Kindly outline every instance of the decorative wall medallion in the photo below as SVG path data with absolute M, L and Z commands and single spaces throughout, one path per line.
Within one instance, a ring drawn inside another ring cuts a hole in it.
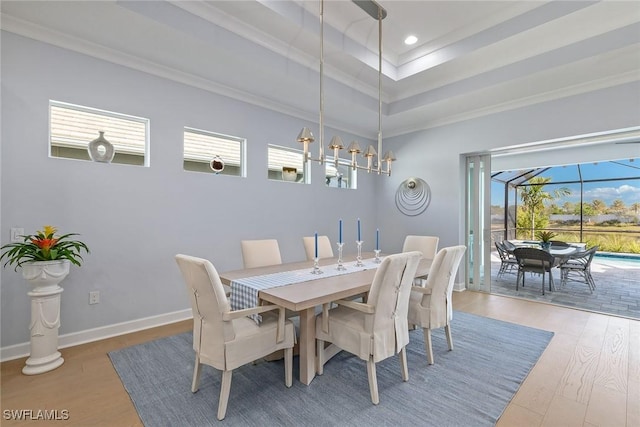
M 109 141 L 104 138 L 104 132 L 99 130 L 99 137 L 92 141 L 88 145 L 88 152 L 90 157 L 92 161 L 100 162 L 109 163 L 113 160 L 115 153 L 114 147 Z
M 423 179 L 413 177 L 407 179 L 401 183 L 396 192 L 395 202 L 398 209 L 404 214 L 410 216 L 415 216 L 424 212 L 429 205 L 431 200 L 431 191 L 429 186 Z

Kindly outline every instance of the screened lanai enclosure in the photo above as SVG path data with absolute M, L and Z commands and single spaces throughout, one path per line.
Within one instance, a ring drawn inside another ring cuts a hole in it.
M 582 248 L 598 247 L 589 268 L 595 286 L 592 290 L 584 280 L 568 281 L 563 280 L 561 260 L 549 274 L 555 275 L 555 287 L 552 292 L 541 293 L 541 275 L 526 275 L 527 286 L 516 286 L 518 266 L 505 270 L 498 251 L 492 251 L 490 292 L 498 294 L 640 319 L 640 158 L 633 158 L 547 167 L 491 171 L 491 245 L 497 249 L 505 241 L 520 242 L 534 246 L 540 239 L 540 231 L 548 231 L 555 234 L 553 240 L 578 245 Z
M 536 236 L 540 231 L 550 231 L 556 234 L 555 239 L 570 242 L 585 242 L 587 247 L 598 245 L 601 251 L 640 254 L 640 160 L 636 157 L 618 160 L 514 170 L 491 171 L 491 219 L 492 241 L 520 239 L 525 240 L 538 240 Z

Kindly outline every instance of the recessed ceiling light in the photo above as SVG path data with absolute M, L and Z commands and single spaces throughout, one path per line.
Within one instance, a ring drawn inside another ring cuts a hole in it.
M 417 38 L 417 37 L 413 35 L 409 35 L 404 41 L 405 44 L 408 45 L 412 45 L 416 43 L 418 39 Z

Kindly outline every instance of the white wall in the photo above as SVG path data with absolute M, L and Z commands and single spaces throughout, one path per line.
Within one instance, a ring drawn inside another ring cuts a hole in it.
M 60 232 L 77 232 L 92 250 L 81 268 L 73 267 L 63 285 L 60 335 L 190 308 L 186 292 L 173 257 L 178 252 L 209 258 L 220 271 L 242 268 L 240 239 L 278 238 L 284 262 L 305 259 L 302 237 L 317 231 L 337 240 L 338 218 L 343 217 L 347 253 L 354 251 L 356 217 L 361 217 L 364 236 L 375 236 L 375 184 L 381 178 L 359 174 L 357 191 L 325 188 L 320 166 L 312 165 L 312 185 L 301 185 L 267 180 L 267 143 L 296 147 L 295 138 L 303 125 L 317 130 L 317 125 L 149 75 L 15 35 L 2 32 L 2 92 L 1 235 L 3 244 L 8 243 L 10 227 L 22 227 L 30 234 L 48 223 L 59 227 Z M 48 157 L 48 99 L 56 100 L 150 118 L 151 164 L 150 168 L 53 158 Z M 182 171 L 182 134 L 184 125 L 247 138 L 248 173 L 246 179 Z M 1 347 L 28 342 L 29 306 L 26 281 L 11 268 L 4 268 L 1 279 Z M 100 290 L 101 304 L 88 306 L 88 291 Z M 347 141 L 355 136 L 342 133 Z
M 386 146 L 392 147 L 399 161 L 394 164 L 395 172 L 391 180 L 379 182 L 382 189 L 377 204 L 380 226 L 385 229 L 394 227 L 394 237 L 383 249 L 398 250 L 406 234 L 427 234 L 440 236 L 440 247 L 464 243 L 464 154 L 487 151 L 491 149 L 586 134 L 640 126 L 640 82 L 635 82 L 527 107 L 401 136 L 385 141 Z M 422 178 L 430 185 L 432 193 L 431 204 L 423 214 L 415 217 L 403 216 L 390 201 L 401 182 L 412 176 Z M 638 157 L 638 144 L 622 145 L 628 154 L 617 158 Z M 555 153 L 547 151 L 546 156 L 552 158 Z

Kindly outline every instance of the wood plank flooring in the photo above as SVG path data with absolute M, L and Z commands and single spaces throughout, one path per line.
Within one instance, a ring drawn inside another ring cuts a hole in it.
M 512 426 L 640 426 L 640 321 L 598 314 L 513 298 L 467 291 L 454 294 L 454 308 L 458 310 L 556 332 L 551 343 L 529 375 L 497 424 L 499 427 Z M 66 363 L 54 371 L 36 376 L 21 375 L 24 359 L 1 363 L 1 390 L 2 426 L 54 425 L 59 426 L 142 426 L 140 420 L 107 355 L 109 351 L 190 330 L 191 320 L 174 324 L 61 350 Z M 55 421 L 31 420 L 16 421 L 6 418 L 12 410 L 32 410 L 35 417 L 38 410 L 57 410 L 61 419 L 68 410 L 68 419 Z

